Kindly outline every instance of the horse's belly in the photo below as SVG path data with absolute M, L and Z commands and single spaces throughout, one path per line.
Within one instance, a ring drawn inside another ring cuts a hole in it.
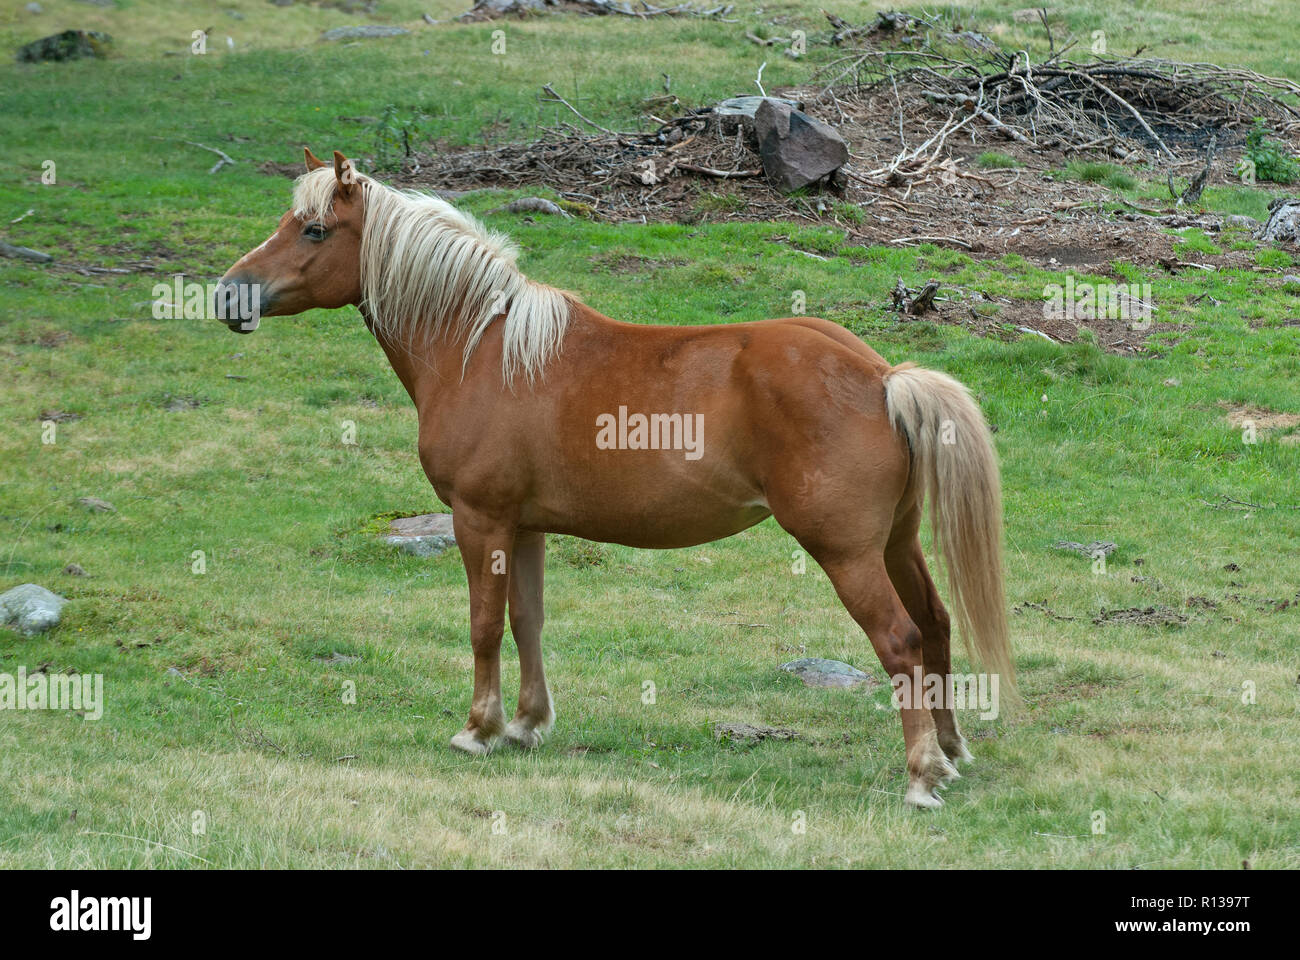
M 520 523 L 523 528 L 570 535 L 594 541 L 616 543 L 634 547 L 658 549 L 689 547 L 725 538 L 747 529 L 771 515 L 765 503 L 726 506 L 685 502 L 667 506 L 642 504 L 587 505 L 581 510 L 565 513 L 526 509 Z

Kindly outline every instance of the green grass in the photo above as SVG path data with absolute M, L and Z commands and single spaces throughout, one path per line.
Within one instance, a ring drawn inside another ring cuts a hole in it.
M 90 267 L 153 261 L 145 272 L 90 275 L 0 259 L 0 588 L 35 580 L 73 599 L 58 629 L 32 640 L 0 628 L 0 673 L 40 667 L 106 675 L 103 719 L 47 711 L 0 714 L 0 866 L 811 866 L 1300 867 L 1300 791 L 1294 773 L 1300 610 L 1295 604 L 1300 492 L 1292 428 L 1261 429 L 1254 445 L 1225 421 L 1225 405 L 1300 413 L 1300 298 L 1278 288 L 1279 252 L 1257 247 L 1256 269 L 1115 274 L 1152 283 L 1159 314 L 1154 356 L 1131 359 L 1006 332 L 1005 340 L 898 317 L 883 307 L 898 277 L 1033 301 L 1062 277 L 1013 256 L 986 262 L 930 245 L 907 249 L 853 247 L 836 223 L 637 225 L 491 215 L 523 245 L 525 269 L 618 318 L 690 325 L 788 314 L 793 291 L 891 357 L 940 367 L 970 384 L 996 428 L 1006 499 L 1008 603 L 1043 603 L 1064 620 L 1024 606 L 1011 620 L 1028 709 L 995 721 L 961 718 L 979 760 L 933 816 L 903 810 L 903 738 L 883 696 L 805 689 L 778 664 L 803 655 L 840 658 L 880 674 L 871 650 L 816 567 L 792 573 L 793 541 L 770 520 L 735 538 L 688 551 L 655 552 L 555 538 L 548 553 L 546 656 L 558 712 L 557 731 L 541 752 L 464 758 L 446 747 L 469 707 L 466 578 L 455 552 L 427 561 L 392 552 L 375 537 L 387 516 L 441 508 L 415 457 L 415 411 L 354 310 L 269 320 L 249 338 L 210 322 L 151 319 L 151 285 L 178 272 L 211 279 L 266 235 L 288 202 L 288 180 L 256 172 L 262 161 L 297 161 L 302 143 L 367 156 L 374 129 L 340 118 L 425 113 L 435 138 L 523 137 L 556 115 L 535 96 L 550 81 L 600 123 L 630 125 L 666 71 L 685 102 L 748 91 L 762 59 L 768 88 L 804 79 L 809 68 L 743 40 L 758 14 L 742 5 L 739 24 L 570 17 L 507 22 L 507 58 L 490 55 L 491 25 L 417 26 L 420 11 L 446 19 L 468 2 L 385 3 L 378 18 L 411 26 L 412 36 L 342 47 L 316 44 L 318 31 L 353 20 L 335 11 L 235 0 L 194 15 L 144 0 L 107 9 L 45 0 L 47 10 L 118 37 L 117 59 L 34 68 L 0 65 L 0 236 Z M 1295 28 L 1275 4 L 1252 4 L 1208 29 L 1188 4 L 1162 0 L 1122 12 L 1087 3 L 1064 17 L 1084 37 L 1098 21 L 1119 48 L 1155 41 L 1158 55 L 1237 60 L 1295 77 Z M 747 747 L 713 740 L 711 725 L 732 719 L 797 729 L 802 739 Z M 1189 617 L 1180 628 L 1092 624 L 1100 610 L 1161 605 Z M 1018 3 L 985 4 L 975 29 L 1033 45 L 1042 28 L 1010 22 Z M 238 31 L 236 50 L 176 58 L 192 28 Z M 1117 541 L 1105 571 L 1050 546 L 1056 539 Z M 1256 215 L 1266 192 L 1208 189 L 1205 200 Z M 20 9 L 0 15 L 0 47 L 41 35 Z M 219 145 L 239 163 L 210 177 L 211 156 L 179 141 Z M 52 409 L 80 415 L 43 445 L 41 416 Z M 480 215 L 503 203 L 499 192 L 463 201 Z M 510 700 L 518 674 L 507 639 L 503 684 Z M 110 499 L 116 513 L 87 513 L 81 496 Z M 653 270 L 611 270 L 623 257 L 643 258 Z M 57 184 L 39 183 L 43 160 L 57 161 Z M 834 4 L 837 14 L 863 20 L 861 5 Z M 792 17 L 819 31 L 815 9 Z M 1226 243 L 1189 232 L 1183 244 Z
M 1064 173 L 1067 178 L 1105 185 L 1117 191 L 1127 191 L 1135 189 L 1138 184 L 1137 179 L 1119 167 L 1109 163 L 1092 161 L 1073 161 L 1066 165 Z
M 1018 168 L 1024 165 L 1014 157 L 998 151 L 984 151 L 977 159 L 977 165 L 983 169 L 997 169 Z

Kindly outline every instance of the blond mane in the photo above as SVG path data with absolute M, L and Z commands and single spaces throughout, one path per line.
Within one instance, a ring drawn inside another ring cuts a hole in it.
M 507 236 L 485 228 L 478 220 L 434 195 L 393 189 L 365 175 L 356 174 L 364 198 L 364 220 L 360 253 L 361 304 L 377 331 L 396 338 L 409 338 L 421 324 L 438 334 L 464 340 L 464 364 L 468 361 L 489 325 L 504 313 L 502 373 L 508 387 L 521 372 L 531 384 L 551 357 L 560 350 L 570 315 L 570 301 L 562 291 L 530 280 L 516 266 L 518 250 Z M 324 220 L 330 213 L 337 181 L 331 166 L 306 173 L 295 182 L 292 213 L 301 221 Z

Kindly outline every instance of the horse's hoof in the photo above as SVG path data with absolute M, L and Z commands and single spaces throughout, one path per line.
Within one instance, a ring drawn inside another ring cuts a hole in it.
M 523 723 L 512 720 L 506 727 L 502 736 L 507 743 L 525 749 L 533 749 L 541 746 L 544 740 L 543 730 L 536 728 L 530 727 Z
M 918 809 L 936 809 L 944 806 L 944 801 L 933 788 L 923 786 L 919 784 L 914 784 L 909 787 L 905 796 L 905 804 Z
M 476 733 L 470 730 L 462 730 L 450 739 L 450 745 L 456 749 L 474 755 L 484 755 L 492 751 L 493 745 L 491 740 L 480 739 Z

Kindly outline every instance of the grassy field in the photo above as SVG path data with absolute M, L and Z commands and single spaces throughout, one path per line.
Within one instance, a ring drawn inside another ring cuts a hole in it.
M 751 90 L 759 62 L 768 86 L 803 81 L 811 67 L 758 49 L 743 34 L 780 11 L 817 32 L 816 9 L 739 6 L 738 23 L 561 16 L 501 24 L 420 24 L 422 11 L 447 20 L 469 0 L 382 3 L 373 21 L 408 25 L 412 35 L 345 46 L 318 42 L 320 30 L 358 21 L 337 11 L 248 0 L 183 5 L 143 0 L 103 7 L 44 0 L 45 14 L 0 11 L 0 52 L 68 25 L 109 31 L 117 41 L 112 60 L 0 68 L 0 238 L 89 267 L 153 262 L 134 274 L 87 273 L 0 260 L 0 588 L 36 581 L 72 599 L 55 631 L 30 639 L 0 627 L 0 668 L 104 674 L 106 707 L 99 721 L 53 711 L 0 712 L 0 867 L 855 866 L 1300 867 L 1300 785 L 1294 773 L 1300 664 L 1300 445 L 1288 427 L 1263 430 L 1252 445 L 1224 417 L 1229 408 L 1300 413 L 1300 297 L 1279 286 L 1294 258 L 1235 236 L 1257 268 L 1140 276 L 1177 330 L 1155 335 L 1153 355 L 1132 359 L 1028 337 L 985 338 L 888 313 L 888 290 L 939 273 L 962 286 L 1031 299 L 1062 278 L 1014 257 L 988 263 L 928 246 L 906 250 L 851 247 L 836 227 L 787 224 L 622 225 L 490 215 L 524 246 L 524 270 L 623 320 L 688 324 L 786 315 L 794 289 L 807 290 L 808 312 L 844 323 L 892 360 L 916 359 L 968 382 L 994 425 L 1004 473 L 1009 604 L 1027 710 L 995 721 L 961 718 L 978 760 L 933 815 L 905 811 L 902 736 L 885 695 L 805 688 L 778 665 L 805 654 L 881 669 L 817 567 L 793 573 L 794 541 L 770 520 L 727 542 L 661 553 L 555 538 L 548 555 L 547 664 L 559 720 L 542 751 L 469 758 L 447 748 L 468 710 L 471 663 L 464 573 L 455 551 L 427 561 L 393 552 L 375 537 L 388 516 L 440 508 L 415 458 L 415 412 L 354 310 L 267 320 L 255 336 L 234 338 L 217 322 L 152 320 L 152 285 L 177 273 L 208 281 L 266 236 L 289 201 L 289 182 L 256 166 L 298 160 L 302 143 L 366 156 L 374 137 L 356 118 L 394 106 L 433 117 L 430 134 L 451 143 L 527 135 L 553 115 L 536 94 L 549 81 L 598 121 L 628 125 L 670 72 L 677 95 L 693 103 Z M 1236 4 L 1210 24 L 1191 0 L 1071 5 L 1072 31 L 1106 30 L 1113 50 L 1232 62 L 1300 79 L 1300 28 L 1282 0 Z M 1040 41 L 1013 1 L 957 9 L 993 37 Z M 800 739 L 743 746 L 712 738 L 720 720 L 795 728 Z M 1207 190 L 1208 206 L 1259 215 L 1269 196 L 1261 190 Z M 1104 611 L 1137 606 L 1187 618 L 1166 627 L 1093 621 Z M 1050 547 L 1056 539 L 1117 541 L 1105 569 Z M 181 141 L 218 145 L 238 163 L 209 177 L 213 157 Z M 190 31 L 210 27 L 210 54 L 189 56 Z M 507 639 L 503 685 L 511 702 L 518 674 Z M 860 22 L 870 6 L 828 2 L 827 8 Z M 464 200 L 478 214 L 501 205 L 500 192 Z M 77 502 L 88 495 L 113 502 L 115 513 L 90 513 Z M 48 412 L 74 414 L 43 444 Z M 491 55 L 491 30 L 507 30 L 508 54 Z M 640 273 L 613 269 L 626 256 L 647 261 Z M 40 183 L 44 161 L 55 161 L 56 184 Z

